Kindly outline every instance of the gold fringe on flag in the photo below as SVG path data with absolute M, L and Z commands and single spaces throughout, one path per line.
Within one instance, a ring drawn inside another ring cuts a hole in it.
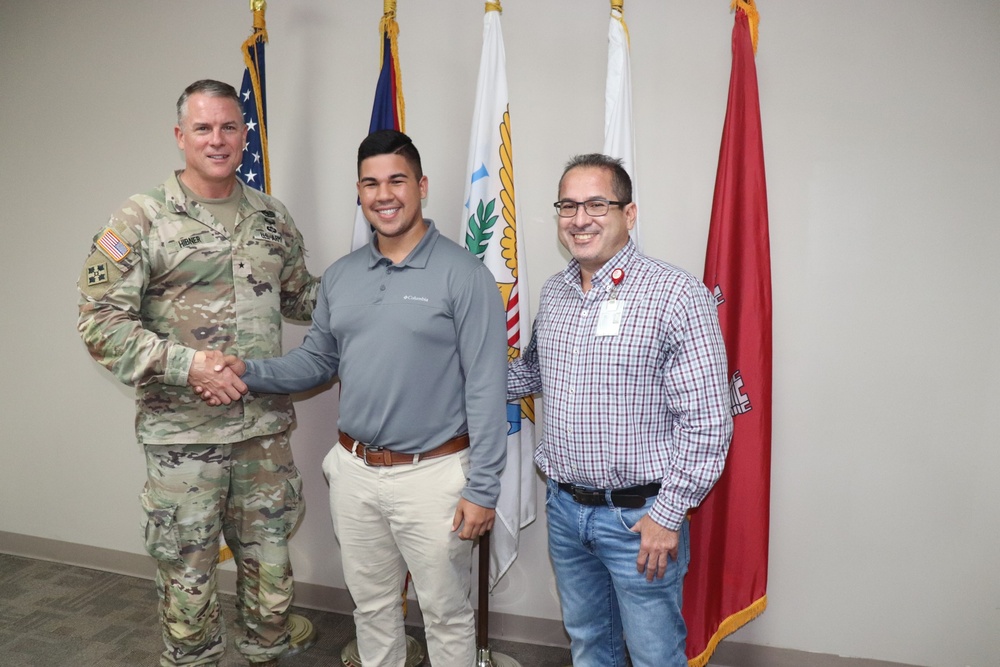
M 758 11 L 755 5 L 755 0 L 732 0 L 731 7 L 731 11 L 739 9 L 743 10 L 747 16 L 751 35 L 751 39 L 754 55 L 757 51 L 758 41 L 758 28 L 760 19 Z
M 400 132 L 405 132 L 405 105 L 403 96 L 400 63 L 398 51 L 398 38 L 399 28 L 396 19 L 396 0 L 383 0 L 384 13 L 379 25 L 380 34 L 388 35 L 390 42 L 390 50 L 393 61 L 393 68 L 395 83 L 396 98 L 395 102 Z M 383 63 L 384 50 L 380 48 L 380 69 Z
M 630 48 L 630 36 L 627 24 L 624 18 L 624 8 L 623 10 L 624 0 L 610 0 L 611 12 L 612 17 L 618 20 L 621 24 L 625 34 L 628 47 Z
M 265 116 L 263 107 L 264 99 L 262 94 L 259 76 L 259 64 L 256 60 L 257 53 L 256 48 L 256 42 L 267 43 L 268 39 L 265 20 L 266 0 L 250 0 L 250 7 L 253 14 L 253 33 L 241 46 L 245 65 L 251 73 L 251 82 L 257 106 L 262 153 L 263 177 L 263 192 L 270 194 L 269 160 L 268 153 L 267 133 L 264 120 Z
M 765 595 L 754 602 L 748 607 L 730 616 L 722 621 L 703 652 L 697 656 L 688 660 L 688 667 L 706 667 L 721 640 L 764 612 L 767 604 L 767 596 Z

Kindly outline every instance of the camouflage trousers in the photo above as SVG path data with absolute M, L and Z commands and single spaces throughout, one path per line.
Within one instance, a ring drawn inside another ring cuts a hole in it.
M 287 432 L 231 444 L 191 445 L 147 445 L 145 449 L 148 481 L 140 498 L 144 510 L 143 529 L 147 551 L 158 561 L 157 584 L 163 638 L 166 648 L 159 663 L 164 667 L 179 665 L 218 665 L 225 649 L 225 633 L 216 592 L 216 572 L 221 532 L 234 555 L 237 571 L 237 623 L 241 634 L 236 645 L 251 663 L 278 657 L 288 646 L 287 615 L 294 591 L 287 539 L 296 524 L 303 504 L 300 475 L 294 464 Z

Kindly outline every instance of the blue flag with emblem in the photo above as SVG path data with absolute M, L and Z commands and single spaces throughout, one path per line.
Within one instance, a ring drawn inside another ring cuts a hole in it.
M 382 38 L 382 46 L 380 70 L 376 87 L 369 129 L 369 133 L 379 130 L 393 129 L 405 133 L 405 108 L 403 99 L 397 42 L 399 29 L 395 17 L 395 2 L 386 2 L 384 14 L 380 22 L 380 31 Z M 372 230 L 359 204 L 356 213 L 351 249 L 355 250 L 368 244 L 372 235 Z

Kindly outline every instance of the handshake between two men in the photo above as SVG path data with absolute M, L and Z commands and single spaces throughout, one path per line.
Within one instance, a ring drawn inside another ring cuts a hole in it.
M 212 406 L 227 405 L 238 400 L 247 393 L 248 387 L 240 378 L 246 371 L 246 364 L 235 355 L 225 355 L 216 349 L 215 350 L 197 351 L 189 371 L 188 383 L 205 402 Z

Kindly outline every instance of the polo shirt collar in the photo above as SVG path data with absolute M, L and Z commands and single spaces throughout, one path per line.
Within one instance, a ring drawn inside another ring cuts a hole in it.
M 427 229 L 423 237 L 405 259 L 394 266 L 398 267 L 425 268 L 428 262 L 434 246 L 440 235 L 432 219 L 424 218 Z M 373 269 L 382 262 L 391 263 L 377 248 L 377 238 L 374 234 L 369 245 L 369 269 Z

